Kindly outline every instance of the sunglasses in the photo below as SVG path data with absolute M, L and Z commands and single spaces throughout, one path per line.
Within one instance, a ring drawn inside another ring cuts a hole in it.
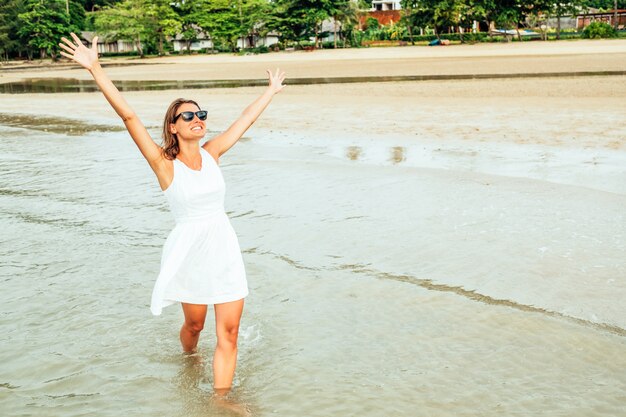
M 196 112 L 186 111 L 180 113 L 174 117 L 172 123 L 175 123 L 179 117 L 185 122 L 189 122 L 193 120 L 194 116 L 194 115 L 198 117 L 198 119 L 203 121 L 207 119 L 208 112 L 203 110 L 201 110 Z

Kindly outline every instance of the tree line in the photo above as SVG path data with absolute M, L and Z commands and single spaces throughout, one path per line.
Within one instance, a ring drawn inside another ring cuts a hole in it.
M 72 32 L 95 31 L 105 40 L 126 40 L 134 43 L 140 56 L 147 52 L 163 54 L 171 47 L 170 40 L 177 35 L 189 48 L 197 40 L 200 31 L 209 36 L 217 50 L 237 50 L 238 40 L 247 38 L 252 45 L 256 35 L 262 37 L 270 33 L 277 33 L 281 45 L 313 41 L 315 48 L 327 33 L 322 32 L 322 22 L 331 21 L 334 44 L 359 46 L 366 33 L 371 33 L 372 25 L 362 25 L 366 11 L 372 6 L 367 0 L 4 0 L 0 6 L 0 55 L 4 59 L 58 57 L 60 39 Z M 608 9 L 615 7 L 626 8 L 626 0 L 572 0 L 565 3 L 553 0 L 402 0 L 402 18 L 395 31 L 406 32 L 411 37 L 421 29 L 430 28 L 436 35 L 445 28 L 468 28 L 475 21 L 506 28 L 519 28 L 520 24 L 535 16 L 564 16 L 589 7 Z
M 560 18 L 584 12 L 590 8 L 607 9 L 626 7 L 626 1 L 608 0 L 593 1 L 585 0 L 570 0 L 566 2 L 550 0 L 533 0 L 527 1 L 511 0 L 401 0 L 406 26 L 412 36 L 412 29 L 428 27 L 432 28 L 437 36 L 438 29 L 454 27 L 455 29 L 472 27 L 473 22 L 484 22 L 487 28 L 495 27 L 517 31 L 518 37 L 520 37 L 519 27 L 530 22 L 537 26 L 543 20 L 550 17 L 557 18 L 557 40 L 560 34 Z M 459 30 L 460 38 L 463 42 L 463 30 Z

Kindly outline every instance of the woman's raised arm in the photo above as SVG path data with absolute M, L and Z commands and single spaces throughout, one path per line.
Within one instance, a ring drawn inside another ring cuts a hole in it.
M 123 121 L 129 133 L 143 155 L 157 175 L 162 168 L 162 163 L 164 159 L 162 150 L 153 140 L 144 126 L 118 90 L 105 73 L 99 63 L 97 49 L 97 37 L 93 37 L 92 48 L 87 48 L 74 33 L 70 33 L 74 41 L 73 42 L 63 36 L 60 46 L 65 51 L 61 51 L 62 55 L 78 63 L 89 71 L 100 89 L 109 103 Z
M 268 70 L 269 85 L 266 91 L 245 109 L 240 116 L 227 130 L 216 136 L 203 146 L 216 160 L 236 143 L 256 120 L 269 104 L 273 96 L 281 91 L 284 87 L 283 82 L 286 74 L 277 68 L 275 74 Z

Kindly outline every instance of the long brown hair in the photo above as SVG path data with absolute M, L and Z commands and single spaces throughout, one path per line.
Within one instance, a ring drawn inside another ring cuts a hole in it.
M 162 139 L 163 137 L 163 151 L 166 158 L 172 160 L 176 159 L 176 157 L 180 150 L 177 134 L 171 133 L 170 126 L 173 122 L 173 120 L 177 113 L 179 108 L 182 104 L 189 103 L 193 104 L 200 109 L 200 106 L 193 100 L 189 100 L 181 98 L 176 98 L 169 106 L 164 117 Z

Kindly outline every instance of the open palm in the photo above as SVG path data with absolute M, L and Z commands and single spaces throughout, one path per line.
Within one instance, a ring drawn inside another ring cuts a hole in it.
M 76 62 L 90 71 L 94 64 L 98 61 L 97 44 L 98 37 L 97 36 L 92 39 L 92 48 L 87 48 L 74 33 L 71 33 L 72 41 L 64 37 L 62 39 L 62 43 L 59 44 L 64 51 L 59 52 L 64 56 Z
M 268 73 L 269 83 L 269 87 L 273 94 L 280 92 L 285 86 L 283 82 L 286 76 L 285 72 L 281 72 L 278 67 L 275 73 L 272 73 L 269 69 L 265 71 Z

